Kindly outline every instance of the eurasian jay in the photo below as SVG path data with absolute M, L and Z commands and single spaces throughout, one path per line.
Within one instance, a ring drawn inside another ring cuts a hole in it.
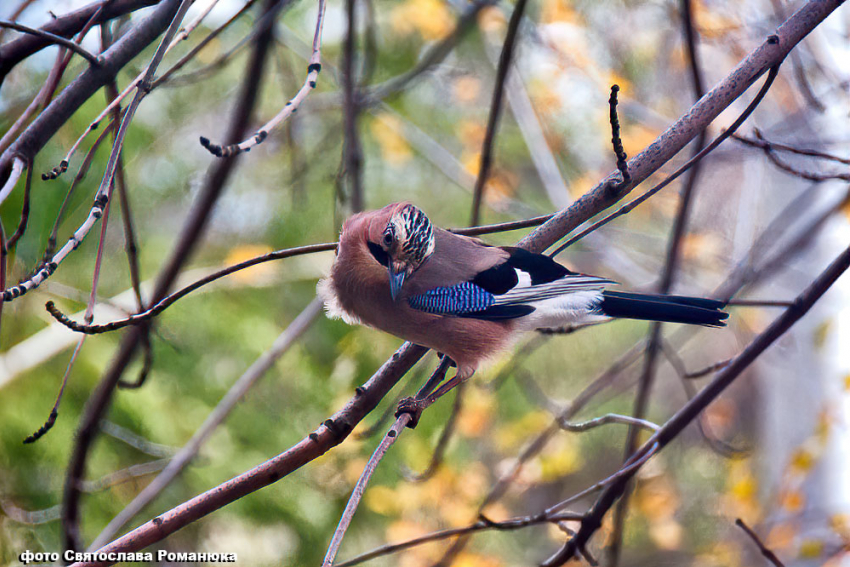
M 350 324 L 366 324 L 449 356 L 457 365 L 457 375 L 432 395 L 430 401 L 473 375 L 481 362 L 506 349 L 521 332 L 624 318 L 692 324 L 721 327 L 729 315 L 721 310 L 723 303 L 712 299 L 617 292 L 604 289 L 614 281 L 572 272 L 547 256 L 512 247 L 497 247 L 435 227 L 421 210 L 409 203 L 395 203 L 378 210 L 355 214 L 344 223 L 330 277 L 319 282 L 318 289 L 329 317 L 338 317 Z

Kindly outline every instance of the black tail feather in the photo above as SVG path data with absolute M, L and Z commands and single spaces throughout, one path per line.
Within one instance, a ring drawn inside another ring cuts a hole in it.
M 614 317 L 666 322 L 693 324 L 716 327 L 726 326 L 724 320 L 728 317 L 728 313 L 723 312 L 724 303 L 717 300 L 671 295 L 643 294 L 608 291 L 604 291 L 602 300 L 599 306 L 600 311 L 607 316 Z

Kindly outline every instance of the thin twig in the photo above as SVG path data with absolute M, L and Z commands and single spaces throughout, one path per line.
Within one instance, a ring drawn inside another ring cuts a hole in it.
M 464 527 L 442 530 L 428 534 L 399 543 L 385 545 L 338 564 L 337 567 L 350 567 L 375 558 L 391 554 L 424 544 L 489 530 L 502 531 L 510 531 L 545 523 L 551 523 L 555 524 L 568 521 L 578 521 L 583 517 L 579 513 L 565 512 L 547 517 L 540 515 L 516 517 L 501 521 L 493 521 L 484 517 L 473 524 Z
M 446 450 L 454 432 L 457 421 L 463 406 L 463 399 L 466 383 L 461 383 L 456 390 L 455 398 L 450 415 L 443 426 L 443 428 L 428 465 L 422 473 L 414 474 L 404 474 L 405 478 L 410 482 L 424 482 L 432 478 L 442 463 Z
M 9 17 L 9 21 L 15 22 L 23 13 L 26 9 L 30 7 L 36 0 L 23 0 L 18 6 L 12 13 Z M 1 43 L 4 36 L 5 38 L 5 29 L 0 29 L 0 41 Z
M 558 424 L 561 429 L 572 432 L 583 432 L 593 428 L 608 424 L 624 424 L 641 428 L 656 432 L 660 427 L 650 421 L 630 416 L 610 413 L 587 421 L 576 423 L 571 423 L 566 420 L 559 419 Z
M 617 112 L 619 86 L 615 84 L 611 88 L 609 100 L 609 120 L 612 132 L 612 144 L 617 161 L 616 166 L 622 177 L 621 184 L 625 187 L 631 180 L 631 175 L 628 168 L 628 158 L 623 146 L 622 140 L 620 136 L 620 129 L 619 120 Z
M 572 237 L 555 251 L 560 252 L 587 235 L 613 220 L 629 212 L 671 183 L 713 150 L 736 130 L 756 108 L 766 94 L 778 72 L 778 66 L 773 66 L 770 70 L 764 83 L 754 99 L 730 127 L 722 133 L 703 149 L 661 182 L 644 193 Z
M 99 427 L 105 434 L 145 454 L 162 459 L 163 458 L 172 458 L 176 453 L 176 449 L 170 446 L 153 442 L 134 432 L 111 421 L 104 420 L 100 422 Z
M 23 235 L 27 228 L 29 217 L 31 200 L 30 202 L 32 181 L 33 163 L 27 165 L 27 172 L 25 180 L 25 187 L 23 197 L 23 201 L 19 223 L 14 233 L 10 235 L 6 243 L 7 250 L 13 249 L 18 241 Z
M 814 182 L 821 182 L 831 180 L 835 180 L 850 181 L 850 173 L 815 173 L 802 170 L 792 166 L 779 157 L 772 144 L 762 139 L 760 131 L 756 130 L 756 136 L 764 142 L 764 145 L 758 146 L 763 149 L 765 154 L 772 163 L 780 169 L 795 176 Z M 834 161 L 842 161 L 839 158 Z M 822 155 L 816 157 L 823 157 Z
M 173 74 L 178 71 L 194 58 L 201 50 L 236 21 L 254 5 L 257 0 L 248 0 L 235 14 L 224 23 L 212 31 L 206 36 L 186 54 L 152 83 L 151 88 L 154 89 L 163 84 L 168 82 Z
M 124 90 L 107 105 L 89 125 L 79 137 L 69 150 L 58 166 L 42 176 L 44 180 L 54 179 L 66 171 L 72 157 L 88 134 L 96 130 L 101 122 L 114 111 L 127 96 L 135 90 L 143 97 L 153 90 L 155 73 L 162 59 L 171 49 L 184 40 L 188 38 L 188 34 L 205 18 L 217 2 L 215 0 L 188 25 L 178 31 L 169 29 L 165 32 L 169 42 L 161 42 L 152 60 L 127 86 Z M 110 82 L 114 82 L 114 76 Z M 142 89 L 138 91 L 140 84 Z M 97 18 L 93 15 L 92 20 Z
M 57 243 L 57 238 L 60 225 L 77 187 L 83 180 L 87 174 L 95 156 L 97 150 L 110 132 L 113 132 L 119 122 L 111 121 L 101 133 L 92 145 L 82 162 L 79 169 L 70 186 L 65 196 L 54 221 L 42 258 L 43 263 L 48 263 L 54 254 Z
M 465 10 L 458 19 L 456 26 L 445 38 L 428 49 L 413 68 L 376 86 L 372 87 L 364 94 L 362 102 L 364 107 L 373 105 L 398 92 L 405 90 L 411 82 L 445 59 L 476 24 L 478 15 L 483 8 L 494 4 L 496 0 L 474 0 Z
M 91 64 L 95 66 L 100 64 L 99 58 L 86 50 L 76 43 L 65 38 L 40 29 L 33 28 L 17 23 L 0 20 L 0 27 L 12 29 L 21 32 L 37 36 L 52 43 L 57 44 L 74 52 L 86 59 Z
M 729 443 L 715 435 L 708 423 L 705 412 L 701 412 L 696 421 L 699 432 L 710 449 L 725 458 L 741 458 L 751 452 L 751 449 L 746 447 L 742 448 L 734 447 Z M 697 375 L 688 372 L 683 361 L 666 339 L 661 339 L 660 347 L 661 351 L 678 375 L 689 401 L 698 393 L 692 382 Z M 698 372 L 710 373 L 728 366 L 731 360 L 725 360 L 710 366 Z
M 526 6 L 526 0 L 517 0 L 510 19 L 506 36 L 500 56 L 487 126 L 480 156 L 478 175 L 474 189 L 472 211 L 470 224 L 474 226 L 479 224 L 480 210 L 487 182 L 489 178 L 490 170 L 493 154 L 493 148 L 501 114 L 505 83 L 510 70 L 517 38 L 519 25 Z
M 108 474 L 94 481 L 84 481 L 81 487 L 82 492 L 93 493 L 98 492 L 114 486 L 156 473 L 164 468 L 169 463 L 169 457 L 134 465 Z
M 332 566 L 347 529 L 358 507 L 369 480 L 386 453 L 411 421 L 412 417 L 411 413 L 401 413 L 397 418 L 367 463 L 350 496 L 339 523 L 334 533 L 323 562 L 323 567 L 328 567 Z M 444 356 L 430 378 L 417 394 L 416 399 L 423 399 L 429 394 L 431 389 L 444 377 L 449 365 L 449 358 Z
M 56 320 L 72 330 L 87 334 L 97 334 L 119 329 L 129 325 L 136 325 L 148 321 L 162 312 L 175 302 L 185 296 L 203 286 L 233 273 L 265 262 L 323 251 L 328 251 L 336 249 L 336 243 L 325 243 L 298 247 L 271 252 L 239 263 L 228 267 L 207 276 L 167 296 L 143 312 L 138 313 L 124 319 L 98 325 L 77 323 L 58 310 L 52 301 L 48 301 L 45 306 L 47 310 Z
M 624 464 L 622 468 L 606 478 L 583 490 L 545 509 L 544 514 L 551 515 L 561 511 L 567 506 L 578 500 L 613 484 L 619 480 L 632 476 L 644 464 L 661 449 L 659 445 L 656 441 L 644 452 L 639 457 Z
M 411 415 L 406 413 L 399 416 L 384 437 L 369 460 L 352 492 L 342 516 L 331 541 L 322 565 L 326 567 L 332 566 L 337 552 L 369 481 L 372 475 L 385 454 L 395 442 L 411 420 Z
M 191 4 L 191 0 L 183 0 L 170 24 L 140 81 L 136 84 L 138 88 L 132 101 L 125 111 L 99 187 L 95 196 L 93 205 L 86 219 L 69 240 L 38 272 L 29 279 L 3 293 L 3 301 L 10 301 L 19 297 L 36 288 L 48 278 L 68 255 L 80 245 L 87 234 L 102 216 L 109 199 L 108 190 L 112 183 L 118 159 L 126 132 L 141 101 L 147 94 L 149 85 L 182 19 Z
M 174 15 L 146 69 L 131 102 L 128 106 L 115 136 L 115 141 L 107 162 L 104 174 L 94 200 L 94 204 L 86 220 L 76 232 L 68 243 L 60 249 L 47 265 L 30 280 L 31 286 L 22 290 L 18 296 L 36 287 L 48 277 L 71 251 L 77 248 L 94 224 L 103 216 L 114 186 L 113 179 L 125 136 L 136 111 L 142 100 L 149 91 L 149 86 L 154 75 L 193 0 L 182 0 Z M 76 495 L 76 486 L 70 487 L 66 483 L 66 504 L 63 516 L 63 527 L 66 549 L 79 549 L 79 530 L 77 514 L 71 513 L 67 504 L 69 489 Z M 94 298 L 91 302 L 93 308 Z
M 737 518 L 735 524 L 743 530 L 758 547 L 762 555 L 776 567 L 784 567 L 784 565 L 775 554 L 775 553 L 765 546 L 757 535 L 741 518 Z
M 21 157 L 16 157 L 13 162 L 12 170 L 4 185 L 0 191 L 0 206 L 2 204 L 14 188 L 22 173 L 26 163 Z
M 217 157 L 228 157 L 243 152 L 248 151 L 265 140 L 269 133 L 281 123 L 298 110 L 299 106 L 312 90 L 316 88 L 318 77 L 321 70 L 321 40 L 325 14 L 326 0 L 318 0 L 318 11 L 311 58 L 307 70 L 307 76 L 304 84 L 296 94 L 284 107 L 279 113 L 264 125 L 250 138 L 237 144 L 223 146 L 212 143 L 208 138 L 200 137 L 200 144 Z
M 342 66 L 343 94 L 344 133 L 342 169 L 348 182 L 351 212 L 360 212 L 363 208 L 363 191 L 362 168 L 363 157 L 358 127 L 360 111 L 359 90 L 356 85 L 355 68 L 356 0 L 346 0 L 347 29 L 343 49 L 343 62 Z
M 747 146 L 759 148 L 766 151 L 769 150 L 782 151 L 804 156 L 811 157 L 833 161 L 846 165 L 850 165 L 850 158 L 845 158 L 816 150 L 798 147 L 770 141 L 766 139 L 760 130 L 754 129 L 755 138 L 750 138 L 740 134 L 734 134 L 733 139 Z
M 673 226 L 670 232 L 664 266 L 658 286 L 658 293 L 667 294 L 671 292 L 681 255 L 682 241 L 687 230 L 694 195 L 702 164 L 700 161 L 695 161 L 689 171 L 682 189 Z M 653 322 L 650 326 L 647 348 L 644 354 L 644 365 L 640 376 L 632 413 L 633 417 L 640 419 L 645 417 L 657 368 L 656 360 L 661 342 L 662 322 Z M 697 50 L 698 42 L 697 33 L 694 29 L 692 0 L 681 0 L 682 14 L 682 23 L 687 49 L 692 86 L 695 100 L 699 100 L 704 94 L 703 78 Z M 623 538 L 624 526 L 630 499 L 630 492 L 627 488 L 618 504 L 615 516 L 611 543 L 608 548 L 608 564 L 612 567 L 617 567 Z M 639 440 L 639 430 L 635 427 L 630 427 L 625 446 L 624 461 L 628 459 L 637 447 Z M 707 129 L 703 129 L 698 136 L 692 153 L 694 158 L 702 153 L 707 136 Z M 769 74 L 765 84 L 751 107 L 753 110 L 767 91 L 772 80 Z

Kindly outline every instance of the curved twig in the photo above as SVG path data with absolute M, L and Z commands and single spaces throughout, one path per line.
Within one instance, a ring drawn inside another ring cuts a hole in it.
M 60 45 L 76 53 L 88 61 L 94 66 L 100 65 L 100 59 L 73 41 L 46 31 L 29 27 L 18 23 L 5 21 L 0 20 L 0 27 L 11 29 L 24 33 L 37 36 L 52 43 Z
M 321 40 L 325 14 L 326 0 L 318 0 L 318 12 L 310 62 L 307 68 L 307 76 L 304 84 L 296 94 L 284 107 L 279 113 L 264 125 L 250 138 L 238 144 L 223 146 L 212 143 L 207 137 L 200 137 L 200 144 L 216 157 L 228 157 L 250 150 L 264 141 L 270 132 L 297 111 L 302 102 L 317 85 L 317 81 L 321 68 Z

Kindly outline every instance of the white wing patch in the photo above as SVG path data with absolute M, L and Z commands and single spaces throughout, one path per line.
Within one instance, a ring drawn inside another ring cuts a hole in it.
M 523 288 L 527 288 L 532 286 L 531 276 L 528 272 L 515 268 L 514 270 L 518 278 L 518 283 L 513 289 Z

